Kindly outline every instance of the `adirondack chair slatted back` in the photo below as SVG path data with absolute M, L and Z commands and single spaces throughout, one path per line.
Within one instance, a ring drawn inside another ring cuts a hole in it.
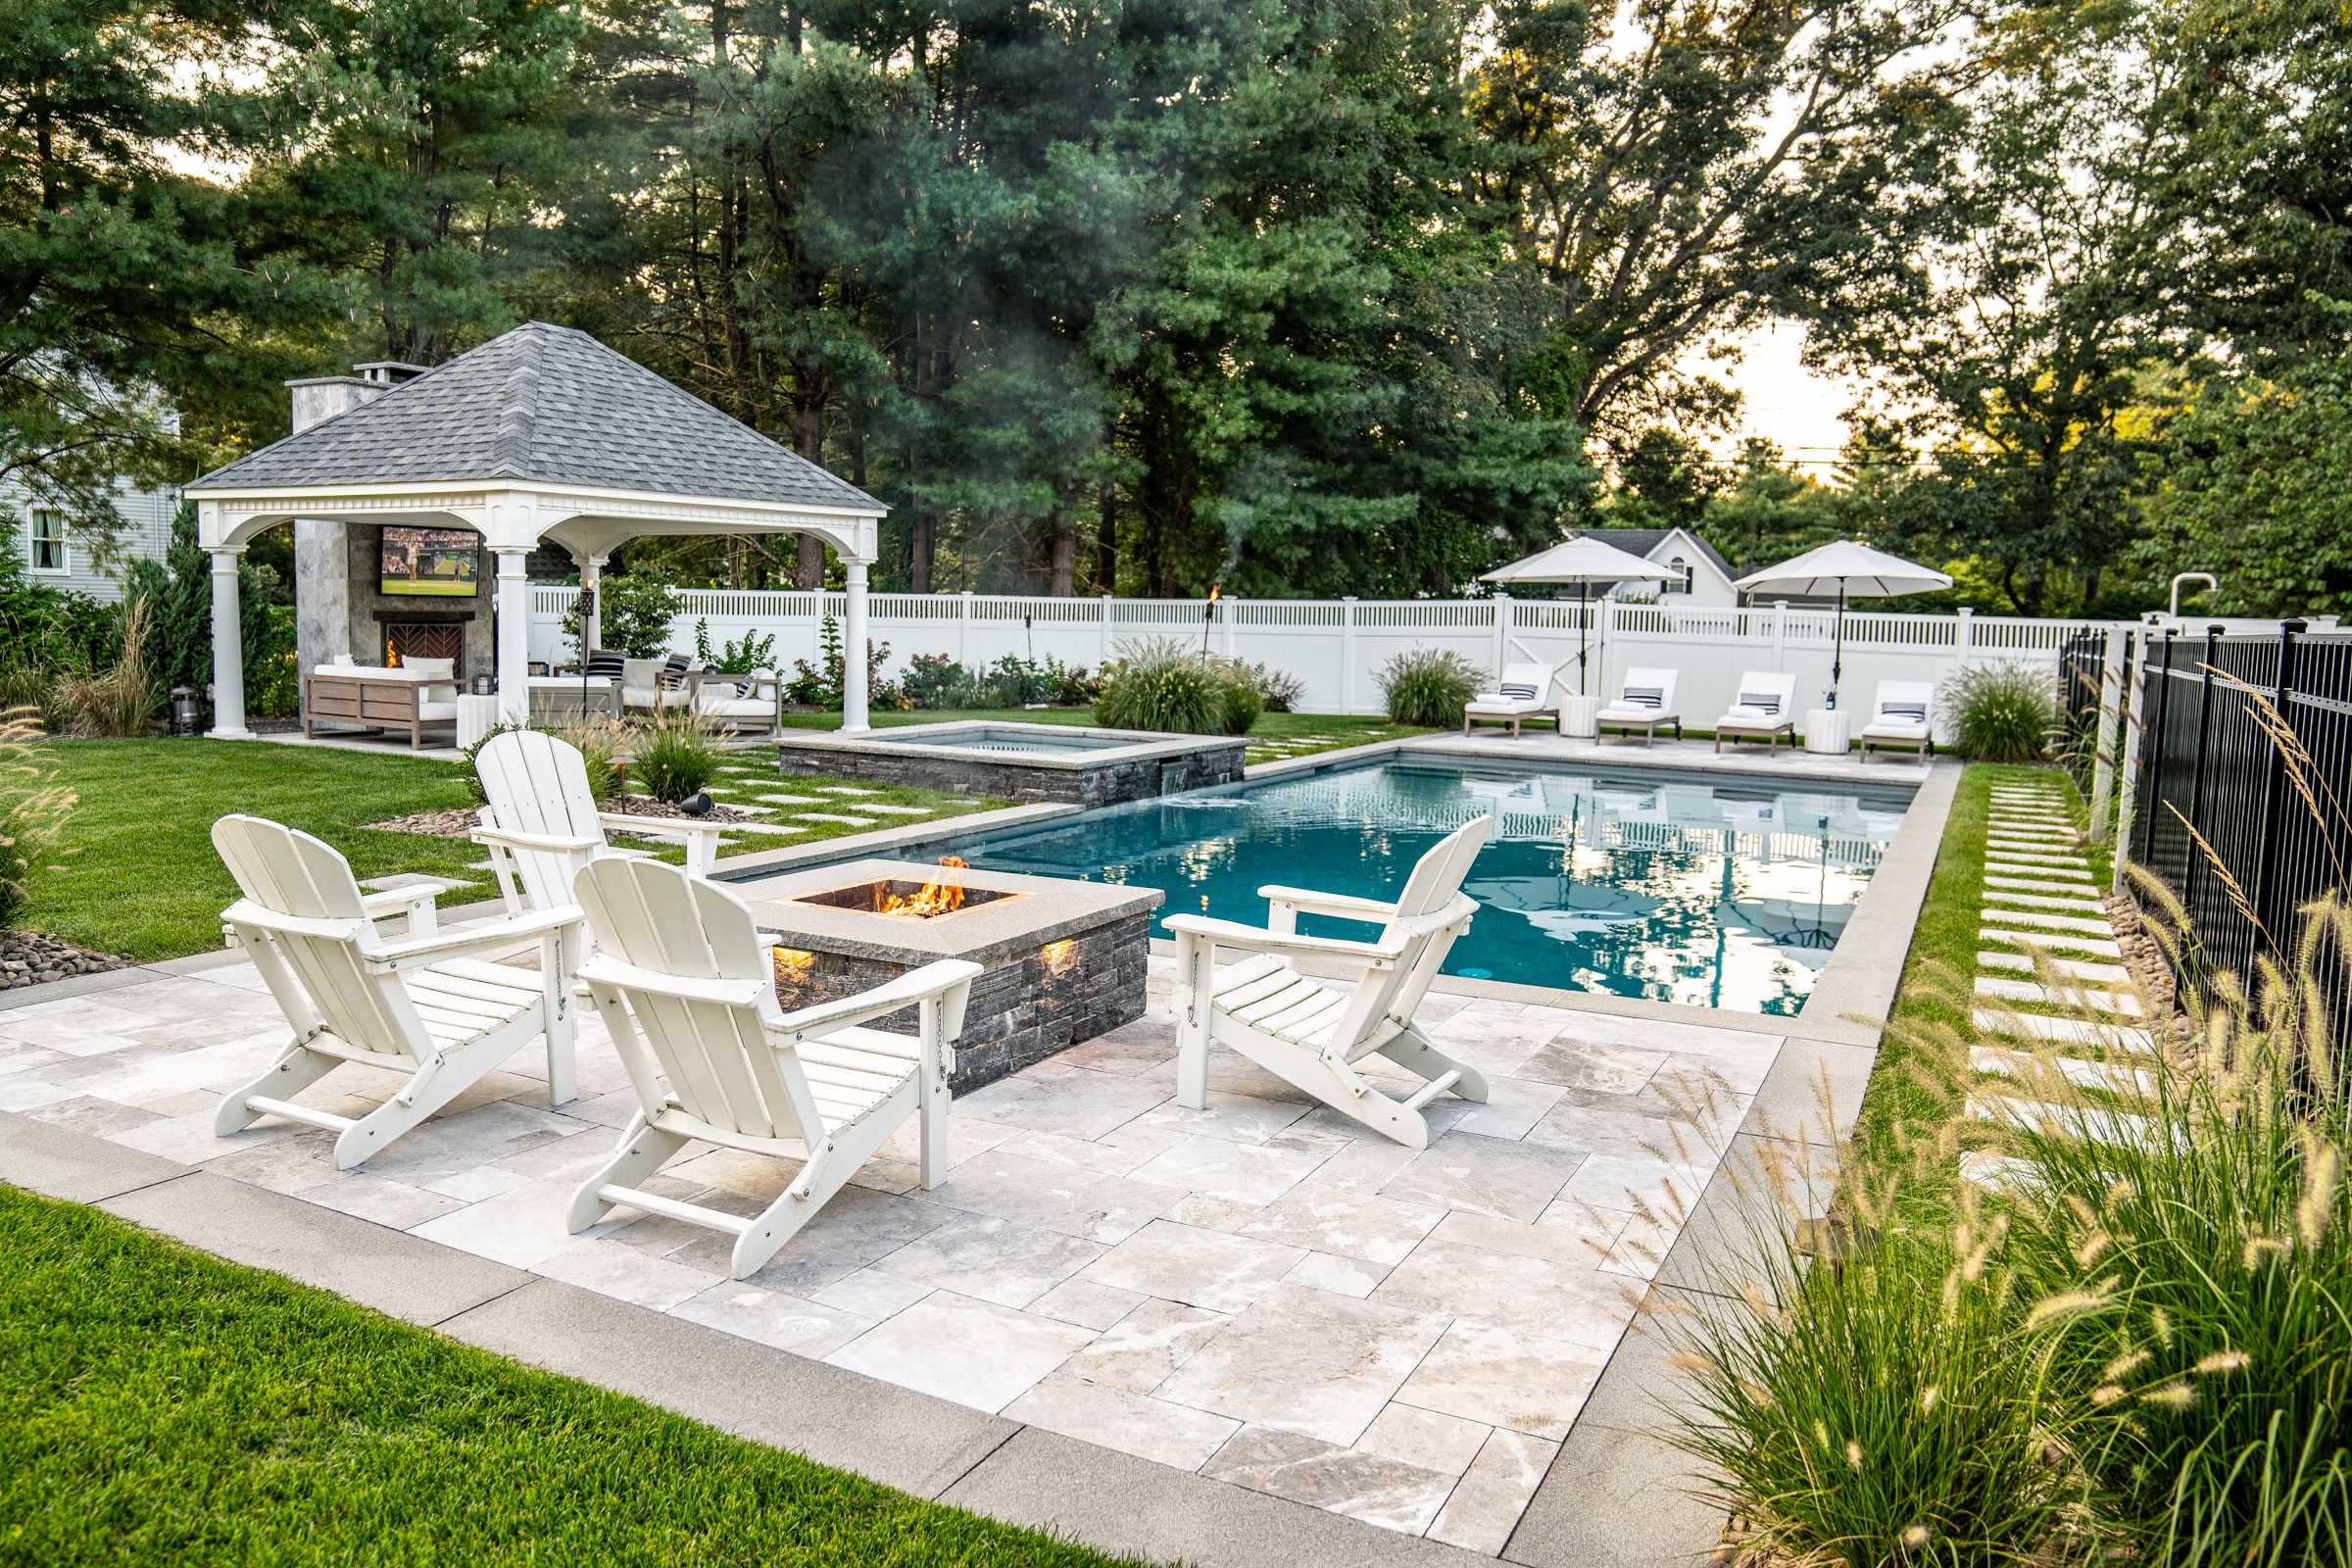
M 212 839 L 245 900 L 267 911 L 303 920 L 352 922 L 352 936 L 335 937 L 277 931 L 249 946 L 256 963 L 289 1020 L 300 1033 L 316 1020 L 346 1045 L 420 1062 L 434 1053 L 422 1019 L 396 975 L 370 973 L 363 961 L 363 943 L 373 947 L 373 934 L 355 876 L 343 855 L 317 838 L 264 818 L 232 813 L 215 822 Z
M 691 1001 L 621 987 L 638 1027 L 680 1105 L 690 1115 L 719 1129 L 760 1137 L 818 1143 L 825 1135 L 813 1097 L 797 1059 L 770 1043 L 759 1007 Z M 610 858 L 589 862 L 576 876 L 572 889 L 604 953 L 631 966 L 685 979 L 772 978 L 751 912 L 726 891 L 658 861 Z M 607 1016 L 649 1117 L 663 1109 L 644 1061 L 629 1059 L 636 1048 L 633 1033 Z
M 491 736 L 475 753 L 475 765 L 488 803 L 483 811 L 488 825 L 516 833 L 602 839 L 602 828 L 581 753 L 566 742 L 537 730 L 513 730 Z M 584 859 L 583 854 L 510 849 L 527 907 L 550 909 L 571 902 L 571 880 Z
M 1491 838 L 1494 820 L 1489 815 L 1465 825 L 1432 848 L 1417 863 L 1398 902 L 1398 915 L 1439 913 L 1459 895 L 1476 858 Z M 1442 930 L 1424 939 L 1418 952 L 1398 960 L 1396 985 L 1383 1011 L 1409 1018 L 1432 984 L 1456 938 L 1455 932 Z
M 1423 974 L 1433 944 L 1442 956 L 1453 939 L 1436 932 L 1409 939 L 1390 970 L 1369 972 L 1356 988 L 1332 1041 L 1344 1049 L 1365 1039 L 1386 1016 L 1405 1002 L 1401 994 L 1408 985 L 1415 987 L 1412 1003 L 1426 990 L 1430 979 Z M 1452 901 L 1493 829 L 1492 817 L 1480 817 L 1442 839 L 1419 858 L 1397 901 L 1397 916 L 1408 918 L 1440 913 Z M 1384 942 L 1403 933 L 1393 923 L 1381 932 Z

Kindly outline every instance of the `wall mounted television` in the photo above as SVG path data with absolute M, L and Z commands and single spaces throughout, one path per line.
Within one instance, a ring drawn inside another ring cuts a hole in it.
M 388 525 L 381 528 L 379 589 L 384 596 L 420 597 L 473 597 L 478 594 L 482 540 L 479 534 L 467 529 L 437 529 Z

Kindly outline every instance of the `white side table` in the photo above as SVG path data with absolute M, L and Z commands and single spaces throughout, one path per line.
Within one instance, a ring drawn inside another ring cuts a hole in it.
M 1817 709 L 1806 711 L 1804 727 L 1804 750 L 1811 754 L 1844 756 L 1848 750 L 1850 714 L 1843 710 Z
M 478 696 L 462 692 L 457 698 L 457 714 L 456 723 L 457 743 L 460 749 L 469 748 L 483 739 L 499 722 L 499 698 L 494 695 Z
M 1597 732 L 1596 717 L 1602 702 L 1597 696 L 1563 696 L 1559 706 L 1559 734 L 1565 737 L 1594 738 Z

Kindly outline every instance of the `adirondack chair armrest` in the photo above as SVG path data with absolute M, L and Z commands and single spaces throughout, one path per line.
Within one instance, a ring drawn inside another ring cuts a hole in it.
M 1277 932 L 1237 922 L 1182 913 L 1165 919 L 1164 926 L 1171 931 L 1208 938 L 1217 945 L 1270 954 L 1292 954 L 1353 959 L 1377 964 L 1392 962 L 1404 950 L 1404 942 L 1365 942 Z
M 605 985 L 681 1000 L 730 1006 L 757 1006 L 762 992 L 773 998 L 773 979 L 763 976 L 739 978 L 682 977 L 631 965 L 603 952 L 580 966 L 579 977 L 595 985 Z
M 387 946 L 365 956 L 371 966 L 388 969 L 417 967 L 420 959 L 427 962 L 472 951 L 506 947 L 586 921 L 585 911 L 575 904 L 463 927 L 459 929 Z
M 724 831 L 726 824 L 674 818 L 652 817 L 622 812 L 609 812 L 599 811 L 598 819 L 604 827 L 649 836 L 675 835 L 682 838 L 703 835 L 715 837 Z
M 407 913 L 418 903 L 433 904 L 442 890 L 430 887 L 409 887 L 363 893 L 362 906 L 371 919 Z
M 961 959 L 942 959 L 913 969 L 868 992 L 796 1010 L 767 1025 L 771 1031 L 788 1034 L 796 1040 L 818 1037 L 945 994 L 978 977 L 983 972 L 980 964 Z
M 1272 904 L 1289 906 L 1296 911 L 1362 921 L 1386 923 L 1396 917 L 1396 904 L 1362 897 L 1331 894 L 1280 885 L 1264 885 L 1256 891 Z
M 220 917 L 224 927 L 247 926 L 278 934 L 309 937 L 332 941 L 355 940 L 363 930 L 372 931 L 372 918 L 367 914 L 354 918 L 315 918 L 283 914 L 241 898 L 222 911 Z
M 605 846 L 601 836 L 545 835 L 482 826 L 469 832 L 470 841 L 488 846 L 556 854 L 592 852 Z

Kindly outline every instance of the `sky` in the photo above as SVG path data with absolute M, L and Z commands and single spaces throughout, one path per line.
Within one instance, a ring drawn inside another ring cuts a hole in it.
M 1744 395 L 1738 432 L 1710 443 L 1720 458 L 1735 458 L 1746 438 L 1757 435 L 1781 447 L 1786 465 L 1826 483 L 1848 432 L 1841 414 L 1864 399 L 1864 384 L 1847 377 L 1823 375 L 1800 364 L 1804 327 L 1782 320 L 1758 325 L 1735 339 L 1743 350 L 1741 362 L 1734 366 L 1704 365 L 1704 368 Z

